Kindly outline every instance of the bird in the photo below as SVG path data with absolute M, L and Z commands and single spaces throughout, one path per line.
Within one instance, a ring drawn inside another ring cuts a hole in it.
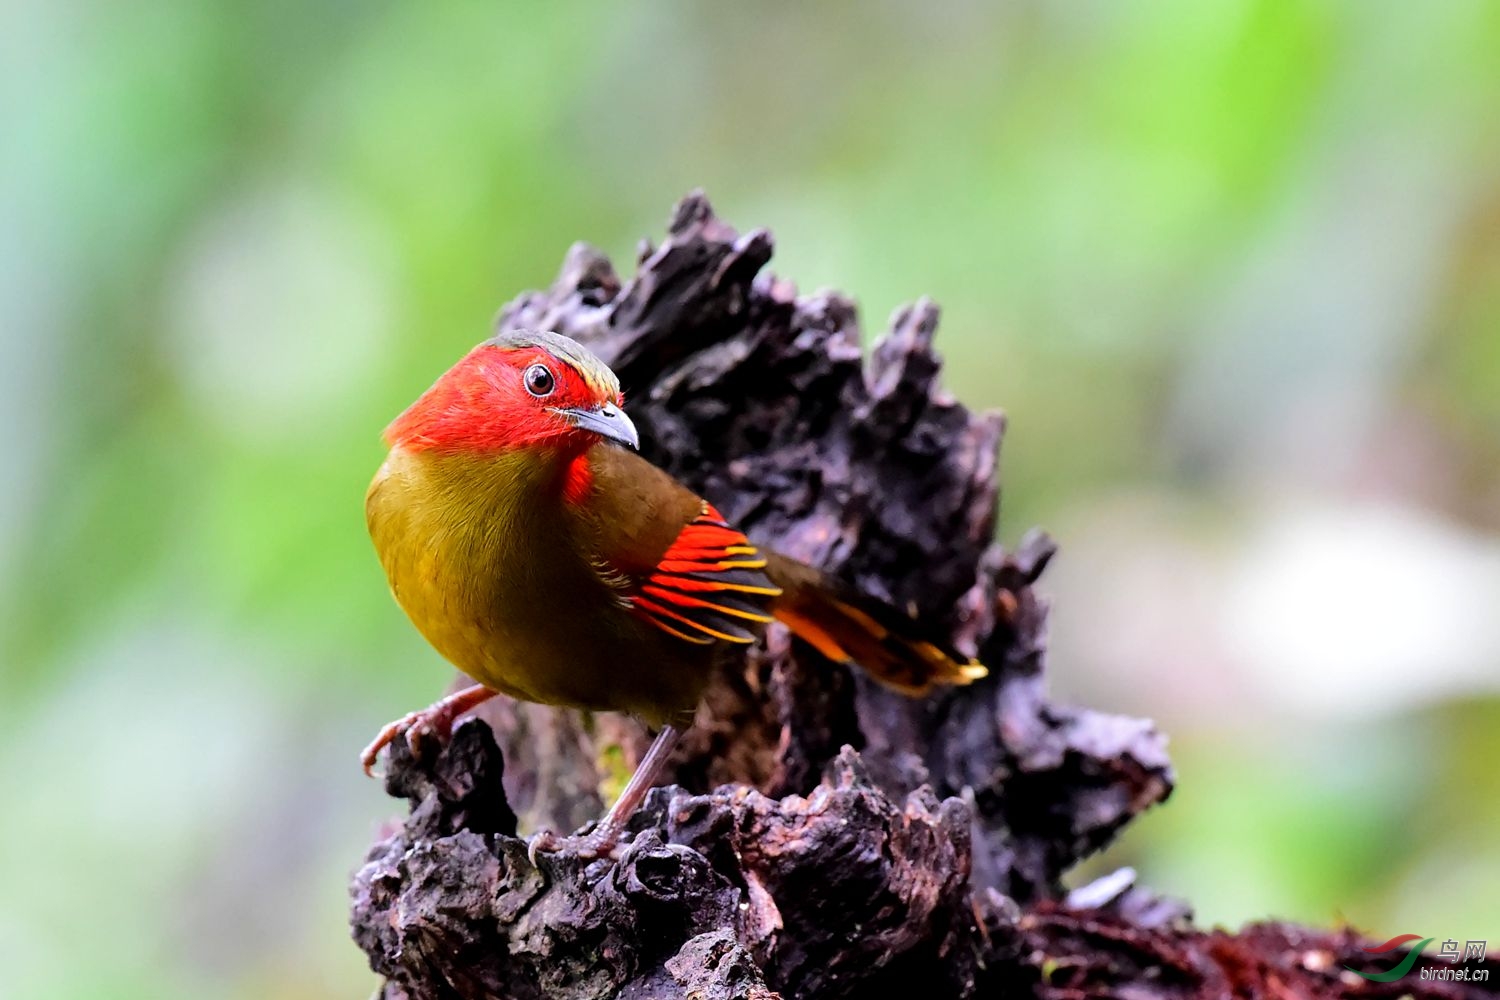
M 403 735 L 415 749 L 425 737 L 447 738 L 457 717 L 499 693 L 533 703 L 634 714 L 658 733 L 615 803 L 591 831 L 564 838 L 542 829 L 531 840 L 532 853 L 570 849 L 585 857 L 607 855 L 619 845 L 630 817 L 660 776 L 714 671 L 756 641 L 777 620 L 831 661 L 858 664 L 880 682 L 914 697 L 986 676 L 984 665 L 958 652 L 935 628 L 811 565 L 753 543 L 708 501 L 638 454 L 640 441 L 616 376 L 597 355 L 562 333 L 538 330 L 502 332 L 473 347 L 385 429 L 389 451 L 366 492 L 366 524 L 395 600 L 424 638 L 473 683 L 384 727 L 360 757 L 369 774 L 381 749 Z

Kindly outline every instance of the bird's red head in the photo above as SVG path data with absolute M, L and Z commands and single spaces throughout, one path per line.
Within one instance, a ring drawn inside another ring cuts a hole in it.
M 528 447 L 553 447 L 568 453 L 581 452 L 605 437 L 636 448 L 636 428 L 620 408 L 623 400 L 616 376 L 599 358 L 573 340 L 550 331 L 501 334 L 476 346 L 386 429 L 387 442 L 410 451 L 489 452 Z

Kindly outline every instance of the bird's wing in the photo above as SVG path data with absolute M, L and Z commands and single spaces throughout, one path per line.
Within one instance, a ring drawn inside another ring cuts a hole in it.
M 627 599 L 653 625 L 689 642 L 706 643 L 718 640 L 744 644 L 754 642 L 760 627 L 771 620 L 765 604 L 781 592 L 762 573 L 767 561 L 742 533 L 730 527 L 710 504 L 704 501 L 700 514 L 684 527 L 653 569 Z
M 601 573 L 617 587 L 617 593 L 635 614 L 678 639 L 702 645 L 717 641 L 750 644 L 773 616 L 833 661 L 858 663 L 880 682 L 914 696 L 940 686 L 968 683 L 986 675 L 983 665 L 958 651 L 940 630 L 791 557 L 758 549 L 706 502 L 668 475 L 635 454 L 611 445 L 599 445 L 589 453 L 590 495 Z
M 766 558 L 712 506 L 644 459 L 611 445 L 599 445 L 588 454 L 592 481 L 591 500 L 599 545 L 597 556 L 603 572 L 615 581 L 622 598 L 640 618 L 683 641 L 703 645 L 719 641 L 748 645 L 771 619 L 769 604 L 781 591 L 764 573 Z

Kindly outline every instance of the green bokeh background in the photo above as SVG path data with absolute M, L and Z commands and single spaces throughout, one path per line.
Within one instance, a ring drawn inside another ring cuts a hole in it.
M 353 760 L 378 724 L 435 696 L 448 675 L 390 602 L 364 533 L 361 502 L 384 424 L 483 332 L 502 301 L 550 281 L 570 242 L 592 241 L 628 269 L 638 238 L 658 236 L 673 200 L 701 185 L 730 222 L 776 233 L 775 271 L 807 289 L 838 286 L 859 298 L 868 341 L 896 305 L 927 293 L 943 304 L 948 384 L 969 405 L 1007 410 L 1002 537 L 1044 524 L 1065 546 L 1051 578 L 1054 688 L 1077 702 L 1154 717 L 1172 737 L 1179 792 L 1091 868 L 1135 864 L 1146 884 L 1191 898 L 1206 923 L 1277 917 L 1500 943 L 1500 259 L 1500 3 L 1230 2 L 799 5 L 81 2 L 0 5 L 0 422 L 7 429 L 0 518 L 0 994 L 47 998 L 362 997 L 375 982 L 345 933 L 345 880 L 390 804 Z

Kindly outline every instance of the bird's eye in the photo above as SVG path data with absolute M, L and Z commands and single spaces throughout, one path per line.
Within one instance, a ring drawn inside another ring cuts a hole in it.
M 537 397 L 544 397 L 550 395 L 554 390 L 556 386 L 554 375 L 544 364 L 534 364 L 527 369 L 524 374 L 524 384 L 529 393 Z

